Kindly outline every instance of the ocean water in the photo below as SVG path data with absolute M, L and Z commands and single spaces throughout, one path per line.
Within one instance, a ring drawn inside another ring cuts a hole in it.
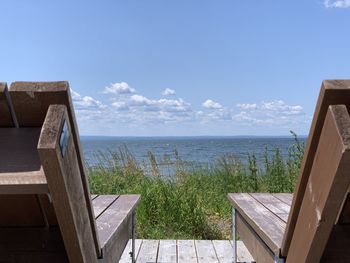
M 85 159 L 89 166 L 106 165 L 106 160 L 98 157 L 102 155 L 107 156 L 107 160 L 113 153 L 127 150 L 133 155 L 137 162 L 147 169 L 149 164 L 148 157 L 148 151 L 152 152 L 161 170 L 166 168 L 166 172 L 171 174 L 172 170 L 171 165 L 175 163 L 177 156 L 185 163 L 192 167 L 197 166 L 209 166 L 214 164 L 221 156 L 233 156 L 246 164 L 249 155 L 254 154 L 257 158 L 258 164 L 262 164 L 264 154 L 266 149 L 270 155 L 275 148 L 279 148 L 284 159 L 288 157 L 288 150 L 295 142 L 294 137 L 87 137 L 82 136 L 81 140 Z M 300 137 L 299 141 L 306 143 L 306 137 Z

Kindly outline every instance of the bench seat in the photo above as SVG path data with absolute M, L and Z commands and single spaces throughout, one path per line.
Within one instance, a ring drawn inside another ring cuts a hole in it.
M 248 243 L 252 242 L 251 235 L 258 236 L 261 238 L 261 245 L 266 245 L 273 254 L 279 254 L 282 244 L 283 237 L 285 230 L 293 196 L 292 194 L 282 193 L 232 193 L 228 195 L 230 201 L 236 210 L 237 216 L 236 221 L 237 231 L 242 240 L 247 239 Z M 246 244 L 247 248 L 252 247 L 256 248 L 260 244 Z

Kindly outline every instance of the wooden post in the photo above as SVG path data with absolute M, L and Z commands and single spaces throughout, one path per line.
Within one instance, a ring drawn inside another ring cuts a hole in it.
M 41 161 L 46 177 L 53 204 L 55 210 L 69 260 L 72 262 L 82 263 L 89 262 L 97 262 L 97 257 L 88 209 L 85 198 L 84 186 L 83 186 L 75 144 L 71 135 L 70 123 L 65 105 L 51 105 L 48 110 L 43 126 L 38 145 L 38 150 Z M 65 126 L 67 130 L 64 132 Z

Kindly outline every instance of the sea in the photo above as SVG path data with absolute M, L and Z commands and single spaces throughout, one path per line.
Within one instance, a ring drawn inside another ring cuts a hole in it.
M 220 158 L 224 157 L 235 158 L 243 163 L 247 163 L 249 155 L 255 155 L 259 166 L 263 165 L 264 156 L 266 152 L 271 156 L 277 147 L 285 160 L 289 154 L 288 149 L 297 141 L 291 136 L 268 137 L 240 136 L 231 137 L 211 136 L 187 137 L 116 137 L 82 136 L 81 139 L 85 161 L 89 167 L 102 166 L 108 166 L 113 156 L 130 154 L 139 165 L 147 172 L 150 168 L 150 156 L 155 160 L 162 173 L 171 174 L 176 170 L 173 166 L 177 164 L 179 160 L 189 168 L 210 167 L 214 165 Z M 302 136 L 297 139 L 305 144 L 306 140 L 306 136 Z

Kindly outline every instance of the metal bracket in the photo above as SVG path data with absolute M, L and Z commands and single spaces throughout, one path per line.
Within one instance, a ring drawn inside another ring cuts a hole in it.
M 278 257 L 280 256 L 275 255 L 274 258 L 274 263 L 284 263 L 285 261 L 285 259 L 283 258 Z
M 233 248 L 233 263 L 237 263 L 237 245 L 236 236 L 237 232 L 236 225 L 236 211 L 234 207 L 232 209 L 232 232 Z
M 69 138 L 69 136 L 70 136 L 67 122 L 65 119 L 64 122 L 62 130 L 60 137 L 59 144 L 62 156 L 63 158 L 66 152 Z
M 135 241 L 136 235 L 135 231 L 136 221 L 136 213 L 134 210 L 132 213 L 132 232 L 131 230 L 132 238 L 132 251 L 129 253 L 131 258 L 132 263 L 135 263 L 136 262 L 135 253 Z

